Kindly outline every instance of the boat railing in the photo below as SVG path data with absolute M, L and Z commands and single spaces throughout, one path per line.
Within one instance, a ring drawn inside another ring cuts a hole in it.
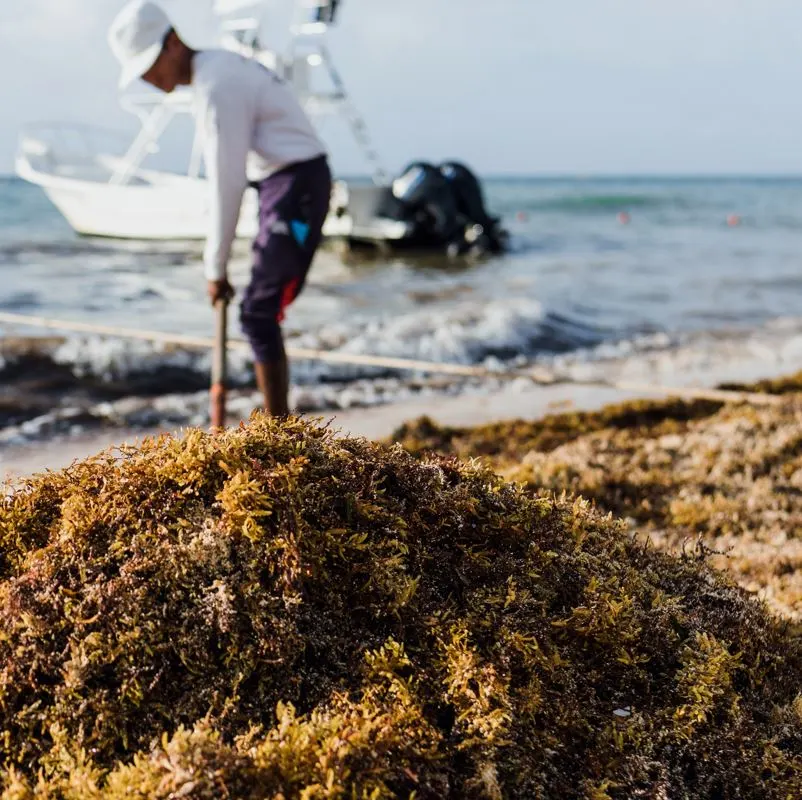
M 104 173 L 107 180 L 110 174 L 108 167 L 98 158 L 103 155 L 107 159 L 117 159 L 124 156 L 130 142 L 130 136 L 120 131 L 76 123 L 39 122 L 27 125 L 20 132 L 16 157 L 18 170 L 52 176 L 82 175 L 98 181 Z
M 179 115 L 192 113 L 192 95 L 188 90 L 183 89 L 166 95 L 150 91 L 140 92 L 121 97 L 120 102 L 123 109 L 135 115 L 138 119 L 141 127 L 138 134 L 125 152 L 119 166 L 110 177 L 110 182 L 115 185 L 123 185 L 129 182 L 139 169 L 146 158 L 159 152 L 159 141 L 174 118 Z M 191 154 L 188 175 L 195 178 L 199 175 L 202 161 L 200 136 L 196 133 Z

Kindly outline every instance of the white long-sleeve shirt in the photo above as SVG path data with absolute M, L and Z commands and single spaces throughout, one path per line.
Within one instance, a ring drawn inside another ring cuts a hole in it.
M 289 85 L 258 62 L 225 50 L 200 51 L 193 59 L 193 84 L 196 122 L 203 134 L 206 173 L 210 191 L 210 230 L 204 256 L 205 272 L 208 280 L 224 279 L 237 227 L 244 193 L 250 181 L 259 181 L 288 165 L 309 160 L 325 154 L 326 150 Z

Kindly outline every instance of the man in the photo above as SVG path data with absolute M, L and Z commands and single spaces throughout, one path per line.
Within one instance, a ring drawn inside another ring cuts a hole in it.
M 252 276 L 241 306 L 241 324 L 254 352 L 256 377 L 268 413 L 278 416 L 288 415 L 289 372 L 281 328 L 286 307 L 301 293 L 313 256 L 320 243 L 331 192 L 331 178 L 325 148 L 289 86 L 279 77 L 258 62 L 224 50 L 194 51 L 181 40 L 164 11 L 152 2 L 133 0 L 119 14 L 109 31 L 109 43 L 122 68 L 121 89 L 140 78 L 167 94 L 182 86 L 192 86 L 196 121 L 205 136 L 205 166 L 211 194 L 210 228 L 204 259 L 209 296 L 213 305 L 234 295 L 226 273 L 244 194 L 249 181 L 259 189 L 259 232 L 254 243 Z

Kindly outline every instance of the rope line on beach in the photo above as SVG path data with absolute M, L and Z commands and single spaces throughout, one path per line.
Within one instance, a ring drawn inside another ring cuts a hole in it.
M 497 371 L 483 367 L 391 357 L 344 353 L 305 348 L 287 348 L 287 354 L 291 359 L 354 366 L 363 366 L 444 375 L 502 380 L 527 380 L 539 386 L 571 385 L 612 389 L 630 393 L 667 395 L 690 399 L 704 399 L 723 402 L 743 402 L 755 405 L 777 405 L 784 402 L 782 397 L 775 395 L 694 387 L 665 386 L 625 381 L 580 380 L 559 376 L 543 368 Z M 214 347 L 214 340 L 209 338 L 53 319 L 0 312 L 0 323 L 77 333 L 89 333 L 116 338 L 135 340 L 205 351 Z M 244 339 L 229 339 L 229 346 L 239 350 L 250 350 L 249 345 Z

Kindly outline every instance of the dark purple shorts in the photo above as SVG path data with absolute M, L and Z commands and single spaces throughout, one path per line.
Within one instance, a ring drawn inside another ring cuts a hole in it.
M 285 356 L 280 326 L 286 308 L 302 291 L 311 262 L 322 239 L 322 230 L 329 208 L 332 180 L 326 157 L 322 157 L 288 166 L 259 183 L 259 231 L 253 245 L 254 258 L 251 280 L 245 292 L 241 307 L 241 326 L 251 344 L 256 362 L 273 363 Z

